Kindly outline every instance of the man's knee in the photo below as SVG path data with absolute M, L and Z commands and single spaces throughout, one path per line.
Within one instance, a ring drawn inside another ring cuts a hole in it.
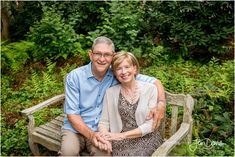
M 80 151 L 80 145 L 79 140 L 77 134 L 72 132 L 68 130 L 62 130 L 62 134 L 61 149 L 59 153 L 62 156 L 78 156 Z
M 79 149 L 74 147 L 64 147 L 63 149 L 62 147 L 59 153 L 60 156 L 78 156 L 79 154 Z

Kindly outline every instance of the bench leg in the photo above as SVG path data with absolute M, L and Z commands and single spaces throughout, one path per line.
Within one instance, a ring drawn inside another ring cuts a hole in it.
M 190 129 L 188 134 L 186 138 L 187 138 L 187 142 L 186 140 L 187 144 L 191 144 L 192 142 L 192 133 L 193 125 L 193 121 L 190 126 Z
M 29 143 L 30 149 L 32 152 L 34 156 L 39 156 L 40 154 L 38 144 L 33 142 L 30 138 L 29 140 Z

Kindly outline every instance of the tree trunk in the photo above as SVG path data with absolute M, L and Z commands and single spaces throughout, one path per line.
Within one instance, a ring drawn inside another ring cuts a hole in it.
M 9 19 L 8 12 L 6 8 L 1 8 L 1 39 L 2 41 L 9 40 Z

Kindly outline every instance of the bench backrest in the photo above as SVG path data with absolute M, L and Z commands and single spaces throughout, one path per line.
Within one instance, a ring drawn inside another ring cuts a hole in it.
M 188 123 L 192 124 L 193 121 L 192 116 L 193 104 L 193 99 L 190 95 L 178 94 L 172 94 L 168 92 L 165 92 L 167 107 L 166 111 L 167 113 L 162 121 L 161 128 L 160 126 L 160 131 L 163 137 L 166 139 L 171 136 L 177 131 L 180 126 L 181 123 Z

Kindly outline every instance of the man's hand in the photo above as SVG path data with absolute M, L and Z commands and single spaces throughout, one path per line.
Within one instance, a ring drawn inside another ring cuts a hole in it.
M 93 133 L 90 139 L 93 145 L 99 148 L 99 149 L 107 151 L 109 153 L 113 152 L 112 151 L 112 147 L 110 142 L 106 140 L 102 137 L 101 138 L 101 134 L 97 132 L 93 132 Z
M 157 106 L 155 108 L 151 109 L 146 119 L 147 120 L 149 120 L 153 118 L 152 130 L 153 130 L 157 129 L 160 125 L 165 113 L 166 108 L 165 101 L 159 101 Z

